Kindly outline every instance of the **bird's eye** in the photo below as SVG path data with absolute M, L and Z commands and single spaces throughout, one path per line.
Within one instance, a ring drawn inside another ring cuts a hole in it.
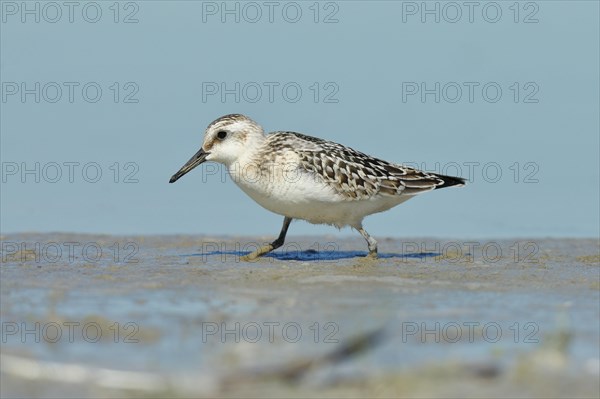
M 219 131 L 217 134 L 217 138 L 221 140 L 225 139 L 227 136 L 227 132 L 225 131 Z

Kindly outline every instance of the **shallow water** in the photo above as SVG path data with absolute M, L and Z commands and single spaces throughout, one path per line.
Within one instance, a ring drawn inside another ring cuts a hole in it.
M 251 263 L 240 262 L 238 258 L 269 238 L 170 236 L 110 236 L 53 234 L 26 234 L 2 236 L 1 299 L 2 341 L 2 396 L 220 396 L 565 396 L 598 396 L 600 375 L 600 257 L 597 239 L 535 239 L 455 241 L 417 238 L 380 240 L 380 260 L 367 260 L 362 239 L 337 240 L 333 237 L 291 237 L 285 247 L 272 255 Z

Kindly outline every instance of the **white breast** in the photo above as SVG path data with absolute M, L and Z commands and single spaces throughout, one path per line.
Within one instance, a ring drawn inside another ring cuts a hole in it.
M 410 196 L 380 197 L 363 200 L 353 200 L 343 197 L 316 176 L 298 168 L 299 164 L 297 157 L 293 152 L 287 152 L 282 155 L 274 157 L 270 163 L 262 163 L 259 167 L 254 161 L 242 160 L 237 164 L 228 167 L 230 175 L 239 187 L 255 201 L 269 211 L 296 219 L 301 219 L 316 224 L 329 224 L 339 227 L 348 226 L 359 227 L 363 218 L 369 214 L 384 211 L 406 200 Z

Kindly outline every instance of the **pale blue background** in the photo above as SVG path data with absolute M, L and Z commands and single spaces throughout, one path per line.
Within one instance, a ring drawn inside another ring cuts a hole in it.
M 75 182 L 37 183 L 12 176 L 1 187 L 1 232 L 52 231 L 112 233 L 116 234 L 193 233 L 244 235 L 277 235 L 282 218 L 263 210 L 230 182 L 211 175 L 204 184 L 200 167 L 175 184 L 168 184 L 169 177 L 199 148 L 205 126 L 223 113 L 247 113 L 269 130 L 294 130 L 341 142 L 367 153 L 398 162 L 423 162 L 433 169 L 435 162 L 496 162 L 502 166 L 503 178 L 495 184 L 483 180 L 480 167 L 469 187 L 430 192 L 387 213 L 369 217 L 364 226 L 375 236 L 435 236 L 454 237 L 599 236 L 599 46 L 598 1 L 539 1 L 538 24 L 514 23 L 508 8 L 513 2 L 502 3 L 503 17 L 497 24 L 486 23 L 476 11 L 474 22 L 420 23 L 417 15 L 402 23 L 402 2 L 338 2 L 337 24 L 315 24 L 308 13 L 297 24 L 286 23 L 277 12 L 275 22 L 220 23 L 217 16 L 202 22 L 202 1 L 140 1 L 137 24 L 112 23 L 111 2 L 101 2 L 104 14 L 99 24 L 85 23 L 76 12 L 76 22 L 24 23 L 9 15 L 1 27 L 1 78 L 2 82 L 96 81 L 105 89 L 101 101 L 90 105 L 79 98 L 72 104 L 63 99 L 57 104 L 10 99 L 1 105 L 1 162 L 99 162 L 105 176 L 98 184 L 87 183 L 78 175 Z M 474 103 L 402 101 L 402 82 L 495 81 L 505 90 L 499 103 L 490 104 L 477 97 Z M 258 81 L 299 82 L 305 91 L 299 103 L 288 103 L 283 100 L 235 103 L 230 95 L 227 104 L 213 98 L 204 103 L 201 95 L 202 81 Z M 138 104 L 113 103 L 107 88 L 113 81 L 138 83 Z M 514 82 L 536 82 L 540 88 L 537 104 L 514 103 L 507 87 Z M 307 86 L 314 82 L 337 82 L 339 103 L 314 103 Z M 139 164 L 138 184 L 113 183 L 108 167 L 115 162 Z M 539 183 L 514 183 L 510 164 L 537 163 Z M 296 223 L 290 234 L 338 234 L 332 227 Z M 312 1 L 300 3 L 305 14 Z

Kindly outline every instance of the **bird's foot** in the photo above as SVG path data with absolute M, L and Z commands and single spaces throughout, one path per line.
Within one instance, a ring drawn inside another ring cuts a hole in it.
M 377 256 L 377 252 L 369 252 L 366 256 L 357 258 L 357 261 L 354 267 L 359 268 L 371 268 L 376 266 L 380 263 L 377 262 L 378 258 Z
M 246 255 L 240 257 L 240 260 L 243 261 L 247 262 L 256 260 L 257 258 L 266 254 L 270 252 L 274 249 L 272 244 L 268 244 L 259 248 L 255 251 Z

